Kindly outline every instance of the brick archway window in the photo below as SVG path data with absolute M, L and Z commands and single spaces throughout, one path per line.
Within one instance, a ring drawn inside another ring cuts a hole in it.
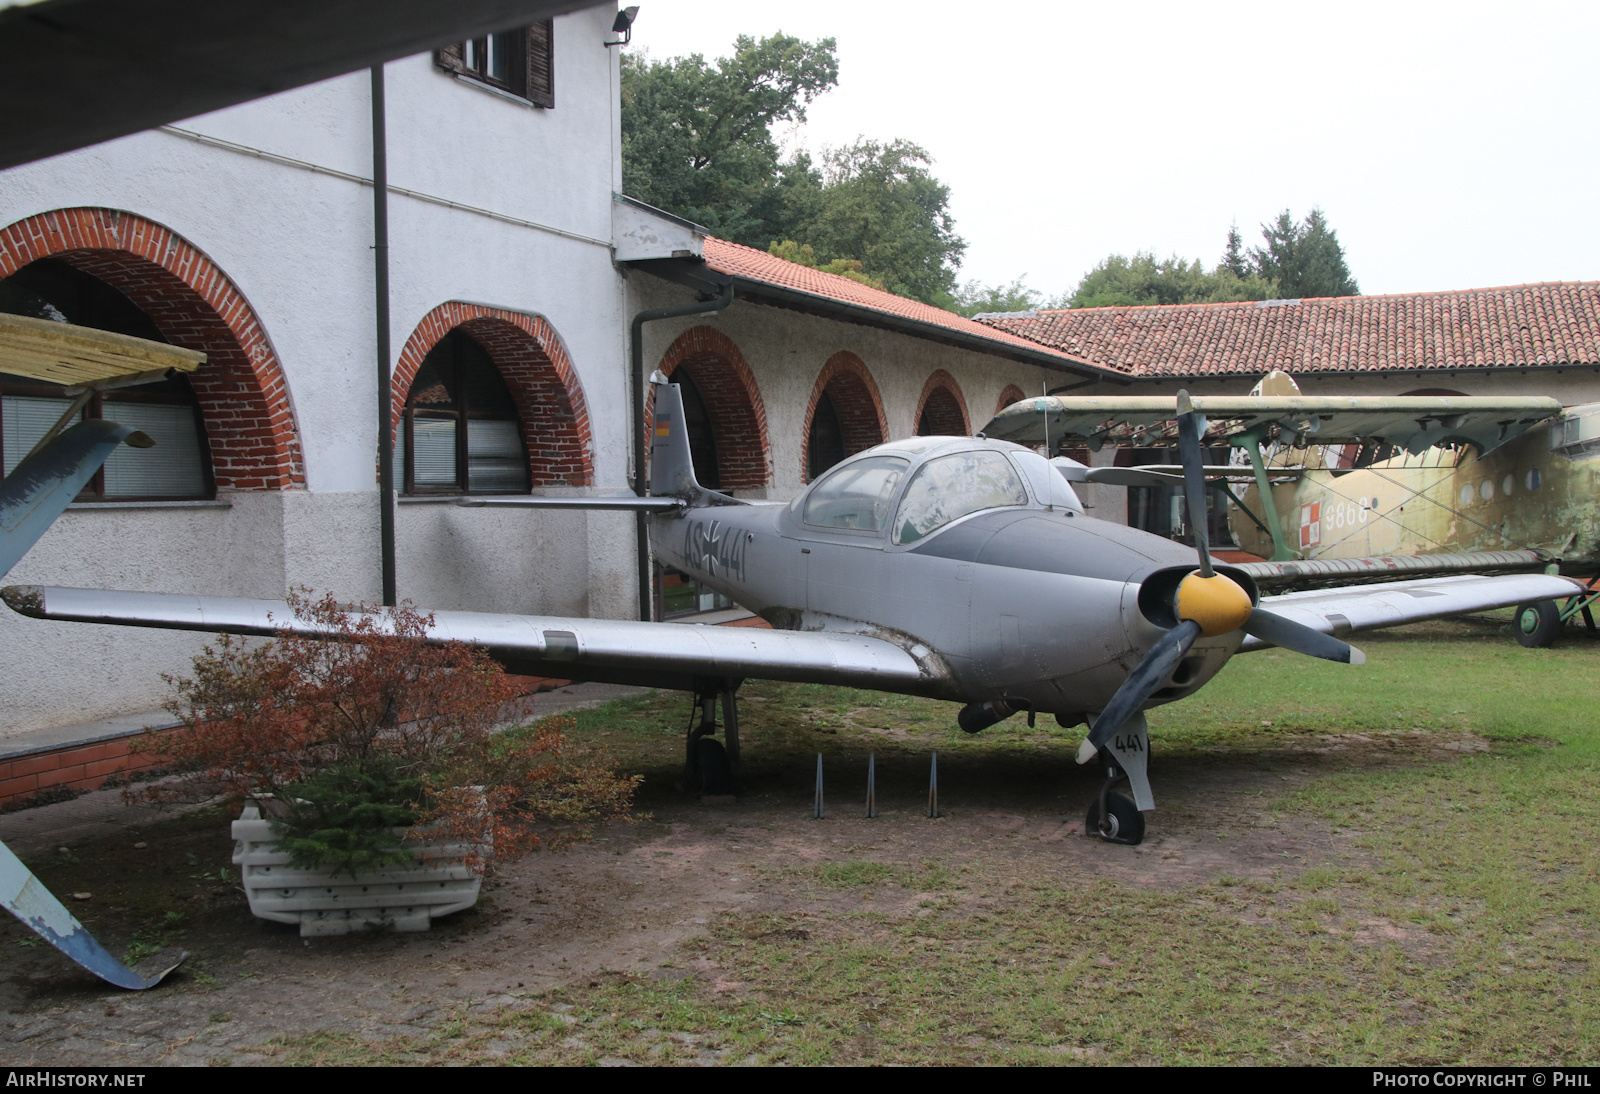
M 860 358 L 846 350 L 833 355 L 824 366 L 813 389 L 804 424 L 805 438 L 802 453 L 802 481 L 810 481 L 844 458 L 884 442 L 887 438 L 887 429 L 880 396 L 872 375 Z
M 300 445 L 284 373 L 258 317 L 241 292 L 207 255 L 166 227 L 129 212 L 100 208 L 70 208 L 39 214 L 0 229 L 0 278 L 9 278 L 44 258 L 107 285 L 145 318 L 162 340 L 206 353 L 207 361 L 186 380 L 203 419 L 215 487 L 224 490 L 277 490 L 305 485 Z M 110 320 L 57 308 L 87 326 L 105 326 Z
M 527 493 L 531 486 L 528 456 L 517 409 L 505 382 L 486 350 L 459 327 L 439 340 L 422 361 L 414 377 L 404 405 L 402 427 L 396 438 L 396 468 L 405 494 L 476 493 L 500 494 Z
M 767 428 L 764 409 L 753 376 L 735 342 L 712 327 L 695 327 L 679 336 L 669 347 L 658 368 L 679 386 L 685 402 L 686 424 L 697 476 L 703 484 L 723 490 L 761 488 L 768 482 Z M 647 407 L 647 419 L 653 420 L 653 400 Z
M 937 370 L 929 378 L 924 387 L 916 413 L 916 436 L 946 435 L 953 436 L 967 436 L 971 433 L 965 400 L 954 378 L 943 370 Z
M 527 493 L 532 487 L 589 485 L 593 479 L 590 423 L 584 394 L 561 339 L 543 317 L 461 302 L 450 302 L 434 308 L 420 321 L 401 352 L 393 375 L 396 441 L 396 480 L 421 492 Z M 448 435 L 456 474 L 450 482 L 427 482 L 430 475 L 443 477 L 443 464 L 434 466 L 421 483 L 406 479 L 403 445 L 407 428 L 415 429 L 415 422 L 458 422 L 456 426 L 424 424 L 425 443 L 437 443 L 442 453 Z M 455 390 L 446 383 L 443 393 L 461 401 L 428 405 L 414 400 L 437 385 L 422 381 L 425 364 L 434 380 L 442 383 L 446 373 L 457 377 Z
M 142 430 L 157 442 L 154 448 L 118 447 L 85 486 L 79 501 L 208 499 L 215 496 L 215 485 L 203 418 L 189 378 L 176 373 L 169 378 L 94 395 L 78 418 L 103 419 Z M 0 311 L 109 331 L 159 342 L 168 342 L 150 316 L 105 282 L 55 258 L 38 259 L 0 282 Z M 74 402 L 62 386 L 0 374 L 0 472 L 8 476 Z
M 1001 394 L 997 403 L 995 413 L 999 413 L 1012 404 L 1023 400 L 1027 397 L 1018 385 L 1012 384 L 1007 386 Z

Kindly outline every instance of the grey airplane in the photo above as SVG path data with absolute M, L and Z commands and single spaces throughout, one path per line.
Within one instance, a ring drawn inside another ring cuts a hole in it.
M 984 438 L 922 437 L 880 445 L 836 464 L 790 504 L 747 502 L 705 489 L 695 479 L 678 388 L 657 373 L 648 497 L 464 499 L 463 504 L 631 510 L 641 514 L 655 556 L 763 616 L 770 629 L 435 611 L 428 641 L 478 644 L 514 672 L 577 679 L 620 681 L 691 691 L 700 716 L 686 740 L 686 776 L 703 790 L 725 789 L 739 764 L 736 690 L 748 678 L 841 684 L 961 703 L 958 725 L 974 733 L 1021 712 L 1088 728 L 1077 762 L 1101 761 L 1106 775 L 1086 817 L 1086 833 L 1112 843 L 1140 843 L 1153 801 L 1147 773 L 1149 741 L 1144 709 L 1193 695 L 1238 652 L 1273 645 L 1352 665 L 1364 658 L 1335 634 L 1576 595 L 1579 582 L 1550 574 L 1462 575 L 1262 598 L 1250 568 L 1213 561 L 1199 520 L 1197 549 L 1087 515 L 1070 482 L 1111 480 L 1069 459 L 1048 459 L 1024 445 Z M 12 610 L 42 619 L 246 634 L 319 633 L 286 602 L 16 585 L 0 590 Z M 0 486 L 0 576 L 28 551 L 118 444 L 149 445 L 149 438 L 108 421 L 71 424 L 77 404 Z M 5 845 L 0 844 L 0 904 L 85 969 L 120 987 L 139 991 L 158 983 L 174 963 L 145 976 L 112 957 Z M 1189 512 L 1204 512 L 1203 419 L 1182 393 L 1175 406 Z M 79 333 L 109 363 L 78 378 L 85 388 L 140 377 L 163 346 L 98 345 L 99 332 Z M 56 348 L 40 357 L 51 369 L 83 363 Z M 157 365 L 193 368 L 195 360 L 162 360 Z
M 1576 582 L 1548 574 L 1468 575 L 1266 597 L 1248 570 L 1211 559 L 1200 520 L 1198 549 L 1088 515 L 1069 481 L 1091 478 L 1081 464 L 1009 442 L 978 437 L 918 437 L 880 445 L 843 460 L 790 503 L 748 502 L 703 488 L 695 479 L 678 387 L 653 375 L 655 403 L 648 497 L 465 499 L 467 505 L 624 509 L 645 513 L 654 556 L 763 617 L 773 629 L 435 611 L 431 640 L 479 644 L 514 672 L 690 690 L 702 717 L 689 736 L 686 767 L 707 788 L 738 768 L 736 689 L 749 678 L 838 684 L 953 701 L 961 728 L 974 733 L 1021 712 L 1088 728 L 1077 762 L 1102 761 L 1107 778 L 1088 812 L 1086 831 L 1110 842 L 1139 843 L 1154 802 L 1145 768 L 1150 744 L 1143 710 L 1193 695 L 1240 651 L 1273 645 L 1338 662 L 1361 664 L 1364 657 L 1335 634 L 1574 595 Z M 284 602 L 11 585 L 0 593 L 14 610 L 37 618 L 263 635 L 308 628 Z M 1190 511 L 1204 511 L 1203 419 L 1180 394 L 1178 430 Z M 1132 796 L 1111 789 L 1126 779 Z

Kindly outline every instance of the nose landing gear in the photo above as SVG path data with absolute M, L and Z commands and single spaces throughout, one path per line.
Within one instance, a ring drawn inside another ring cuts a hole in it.
M 1107 762 L 1105 780 L 1096 799 L 1091 802 L 1085 819 L 1085 834 L 1109 842 L 1136 846 L 1143 841 L 1145 828 L 1144 817 L 1132 797 L 1110 789 L 1124 778 L 1124 772 L 1113 763 Z

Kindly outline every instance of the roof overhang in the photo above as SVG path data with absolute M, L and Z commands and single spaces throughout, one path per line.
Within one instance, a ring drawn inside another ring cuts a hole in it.
M 594 0 L 270 0 L 254 4 L 211 0 L 0 0 L 0 100 L 6 104 L 6 124 L 0 128 L 0 169 L 6 168 L 354 71 L 477 35 L 596 5 Z

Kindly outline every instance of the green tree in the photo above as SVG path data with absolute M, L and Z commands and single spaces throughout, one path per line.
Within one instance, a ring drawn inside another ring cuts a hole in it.
M 948 208 L 949 188 L 931 175 L 929 153 L 910 141 L 860 139 L 851 145 L 824 152 L 814 220 L 798 224 L 793 237 L 810 243 L 823 262 L 845 257 L 860 260 L 867 275 L 881 279 L 889 291 L 931 303 L 951 301 L 956 273 L 967 243 L 957 234 Z
M 1151 252 L 1136 252 L 1132 258 L 1115 253 L 1095 266 L 1080 282 L 1070 301 L 1070 307 L 1090 307 L 1218 302 L 1267 299 L 1272 297 L 1274 285 L 1253 274 L 1240 278 L 1224 264 L 1208 272 L 1199 260 L 1189 261 L 1177 256 L 1158 260 Z
M 948 309 L 969 318 L 979 314 L 1057 309 L 1071 306 L 1071 295 L 1047 298 L 1044 293 L 1027 285 L 1024 275 L 1007 284 L 988 285 L 975 279 L 964 282 L 952 294 Z
M 1224 269 L 1241 281 L 1249 277 L 1253 269 L 1243 249 L 1243 245 L 1236 220 L 1230 225 L 1224 253 L 1218 269 Z
M 860 260 L 840 258 L 824 263 L 819 261 L 813 248 L 808 244 L 799 244 L 792 240 L 769 244 L 768 253 L 791 262 L 827 273 L 840 275 L 881 290 L 886 289 L 882 281 L 863 272 L 863 264 Z
M 1328 297 L 1358 295 L 1360 290 L 1345 261 L 1343 250 L 1320 208 L 1314 208 L 1297 224 L 1285 208 L 1272 223 L 1261 225 L 1265 246 L 1251 249 L 1250 256 L 1258 276 L 1277 283 L 1276 298 Z
M 622 59 L 622 147 L 624 186 L 629 195 L 703 224 L 721 238 L 756 246 L 795 233 L 781 230 L 792 189 L 816 189 L 817 180 L 809 162 L 795 164 L 796 171 L 783 171 L 771 126 L 785 121 L 804 122 L 806 105 L 838 83 L 834 38 L 808 42 L 781 33 L 759 40 L 740 35 L 732 55 L 709 65 L 699 53 L 662 62 L 625 53 Z

